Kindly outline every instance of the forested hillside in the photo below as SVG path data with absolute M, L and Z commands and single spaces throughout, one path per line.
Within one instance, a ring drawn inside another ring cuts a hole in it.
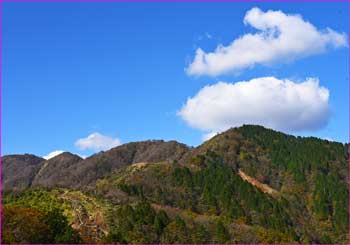
M 150 141 L 126 144 L 90 157 L 84 160 L 67 152 L 48 160 L 31 157 L 8 156 L 3 158 L 3 178 L 8 181 L 3 194 L 3 243 L 233 243 L 349 243 L 348 234 L 348 177 L 347 145 L 311 137 L 305 138 L 288 135 L 258 126 L 246 125 L 239 128 L 234 128 L 216 136 L 194 149 L 176 142 Z M 19 172 L 22 167 L 26 169 L 26 174 L 14 175 L 16 168 Z

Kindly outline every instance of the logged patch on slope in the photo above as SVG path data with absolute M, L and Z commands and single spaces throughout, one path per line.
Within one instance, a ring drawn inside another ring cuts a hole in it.
M 279 192 L 267 185 L 262 183 L 256 179 L 250 176 L 245 173 L 240 169 L 238 171 L 239 176 L 244 180 L 248 182 L 259 189 L 263 192 L 271 195 L 274 196 L 279 194 Z

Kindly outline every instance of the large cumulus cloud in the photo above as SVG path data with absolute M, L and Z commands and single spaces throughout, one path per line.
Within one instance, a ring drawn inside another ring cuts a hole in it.
M 246 34 L 234 40 L 227 46 L 219 45 L 215 51 L 207 53 L 199 47 L 193 61 L 186 70 L 189 75 L 209 75 L 213 76 L 236 71 L 240 71 L 258 64 L 266 65 L 276 63 L 274 62 L 285 63 L 300 58 L 324 52 L 330 48 L 337 48 L 347 46 L 347 41 L 345 33 L 340 33 L 328 28 L 319 30 L 309 22 L 305 21 L 300 15 L 294 15 L 286 14 L 281 11 L 271 11 L 264 12 L 257 8 L 253 8 L 246 13 L 244 20 L 244 24 L 249 25 L 258 30 L 258 32 Z
M 309 78 L 302 82 L 297 82 L 286 79 L 280 79 L 273 77 L 263 77 L 235 83 L 219 82 L 215 84 L 204 87 L 195 95 L 187 100 L 183 107 L 178 111 L 178 115 L 190 126 L 202 130 L 208 133 L 203 138 L 209 138 L 215 134 L 231 127 L 240 126 L 243 124 L 257 124 L 278 130 L 290 132 L 297 131 L 309 131 L 320 129 L 326 125 L 330 116 L 329 95 L 328 89 L 320 86 L 318 78 Z

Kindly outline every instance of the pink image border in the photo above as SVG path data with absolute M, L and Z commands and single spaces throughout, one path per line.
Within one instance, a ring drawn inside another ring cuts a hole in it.
M 350 26 L 350 0 L 254 0 L 216 0 L 218 1 L 212 0 L 123 0 L 58 0 L 0 0 L 0 64 L 0 245 L 2 240 L 2 134 L 2 116 L 3 106 L 2 99 L 3 97 L 2 82 L 3 77 L 2 68 L 3 63 L 2 58 L 2 15 L 3 7 L 2 3 L 19 2 L 86 2 L 136 2 L 170 2 L 194 2 L 198 3 L 203 2 L 216 2 L 218 3 L 223 2 L 258 3 L 271 2 L 269 3 L 277 2 L 275 3 L 300 2 L 311 2 L 316 4 L 319 2 L 334 2 L 332 3 L 347 2 L 348 4 L 347 8 L 348 16 L 348 29 Z M 348 124 L 348 145 L 350 142 L 350 28 L 347 34 L 348 34 Z M 348 189 L 349 193 L 348 199 L 349 211 L 350 209 L 350 146 L 349 144 L 348 155 Z M 348 229 L 348 240 L 350 243 L 350 211 L 348 218 L 349 222 Z M 112 245 L 110 244 L 103 244 L 106 245 Z M 243 245 L 242 243 L 237 245 Z

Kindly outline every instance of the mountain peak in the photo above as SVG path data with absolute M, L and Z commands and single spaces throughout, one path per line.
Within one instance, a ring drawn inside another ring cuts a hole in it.
M 11 189 L 9 188 L 21 189 L 29 187 L 33 178 L 34 178 L 36 174 L 39 170 L 45 159 L 31 154 L 24 154 L 22 155 L 16 154 L 10 155 L 3 156 L 1 160 L 2 164 L 2 169 L 3 189 Z
M 84 158 L 82 158 L 78 155 L 74 154 L 70 152 L 63 152 L 47 160 L 48 161 L 54 161 L 58 160 L 63 161 L 70 159 L 78 159 L 82 160 Z

